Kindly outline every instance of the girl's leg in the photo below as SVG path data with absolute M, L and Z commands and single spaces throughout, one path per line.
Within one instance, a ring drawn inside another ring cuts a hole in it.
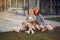
M 30 23 L 29 28 L 30 32 L 33 34 L 34 34 L 33 27 L 32 23 L 31 25 Z
M 27 23 L 27 27 L 29 28 L 28 31 L 24 31 L 29 34 L 30 34 L 30 31 L 33 35 L 34 33 L 34 31 L 32 29 L 32 24 L 31 23 Z
M 28 31 L 25 31 L 25 33 L 30 34 L 30 29 L 29 31 L 30 28 L 29 27 L 30 23 L 28 22 L 26 22 L 26 26 L 28 29 Z
M 36 24 L 35 28 L 39 30 L 41 29 L 40 26 L 41 25 Z
M 41 29 L 41 32 L 44 32 L 46 29 L 44 25 L 40 25 Z

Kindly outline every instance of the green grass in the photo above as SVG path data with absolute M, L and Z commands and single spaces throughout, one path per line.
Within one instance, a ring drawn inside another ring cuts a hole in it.
M 60 17 L 57 17 L 53 18 L 45 18 L 46 20 L 50 20 L 60 22 Z
M 28 34 L 24 33 L 24 31 L 19 33 L 13 32 L 1 32 L 0 35 L 0 40 L 60 40 L 60 27 L 55 27 L 57 28 L 53 31 L 51 31 L 41 32 L 36 30 L 35 33 L 36 34 Z M 47 19 L 50 20 L 59 21 L 60 23 L 60 19 L 58 18 L 49 18 L 51 19 Z M 19 38 L 19 35 L 22 35 L 22 38 Z
M 43 32 L 35 31 L 35 34 L 27 34 L 23 32 L 18 33 L 14 32 L 6 32 L 0 33 L 0 40 L 60 40 L 60 30 L 59 32 L 60 28 L 60 27 L 58 27 L 54 30 L 56 31 L 51 32 L 53 31 L 49 31 Z M 19 35 L 22 35 L 22 38 L 19 38 Z

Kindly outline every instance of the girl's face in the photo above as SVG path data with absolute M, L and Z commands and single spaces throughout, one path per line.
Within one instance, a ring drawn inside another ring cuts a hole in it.
M 29 15 L 32 16 L 34 15 L 34 10 L 32 9 L 29 10 Z
M 34 10 L 35 13 L 33 14 L 38 15 L 39 13 L 39 9 L 37 8 L 35 9 Z

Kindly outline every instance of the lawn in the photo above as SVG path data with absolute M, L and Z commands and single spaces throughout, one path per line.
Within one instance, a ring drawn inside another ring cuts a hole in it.
M 60 22 L 60 17 L 57 17 L 53 18 L 45 18 L 46 20 L 50 20 Z
M 19 33 L 13 32 L 1 32 L 0 35 L 0 40 L 60 40 L 60 27 L 55 27 L 57 28 L 53 31 L 49 31 L 41 32 L 36 30 L 35 33 L 36 34 L 28 34 L 24 33 L 24 31 Z M 60 22 L 59 18 L 54 18 L 50 19 L 47 20 L 49 20 L 59 21 Z M 23 35 L 21 36 L 19 38 L 19 35 Z M 56 20 L 54 20 L 54 19 L 55 19 Z
M 14 32 L 8 32 L 0 33 L 0 40 L 60 40 L 60 30 L 59 32 L 60 28 L 60 27 L 58 27 L 54 30 L 56 31 L 51 32 L 53 31 L 50 32 L 50 31 L 43 32 L 35 31 L 37 33 L 33 34 L 27 34 L 23 32 L 18 33 Z M 19 35 L 22 35 L 22 37 L 19 37 Z

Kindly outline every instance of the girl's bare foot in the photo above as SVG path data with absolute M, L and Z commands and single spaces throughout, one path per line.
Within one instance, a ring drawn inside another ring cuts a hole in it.
M 34 33 L 33 29 L 32 31 L 31 31 L 33 35 Z
M 30 34 L 30 31 L 25 31 L 26 34 Z

